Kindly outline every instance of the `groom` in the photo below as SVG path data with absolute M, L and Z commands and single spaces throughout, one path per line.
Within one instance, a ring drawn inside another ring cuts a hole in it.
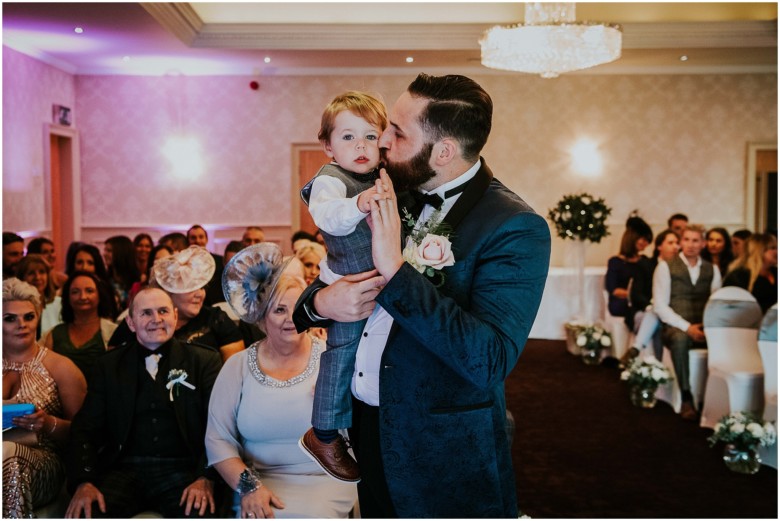
M 354 321 L 370 316 L 359 345 L 353 376 L 354 414 L 350 435 L 361 471 L 360 504 L 362 517 L 518 517 L 515 484 L 505 426 L 504 382 L 520 356 L 538 309 L 549 265 L 550 239 L 547 223 L 523 201 L 497 180 L 479 154 L 491 130 L 492 99 L 474 80 L 461 76 L 432 77 L 421 73 L 396 102 L 390 114 L 390 125 L 379 140 L 388 174 L 381 175 L 390 192 L 372 206 L 373 256 L 377 271 L 343 278 L 329 287 L 316 280 L 299 301 L 294 318 L 299 329 L 332 321 Z M 414 211 L 412 200 L 396 200 L 393 184 L 398 192 L 417 187 L 426 195 L 417 222 L 428 220 L 437 208 L 450 228 L 455 264 L 441 269 L 443 284 L 439 287 L 402 259 L 399 207 Z

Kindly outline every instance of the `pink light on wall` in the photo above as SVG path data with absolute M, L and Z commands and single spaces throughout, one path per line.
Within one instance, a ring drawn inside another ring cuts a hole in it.
M 200 177 L 204 170 L 204 163 L 202 157 L 200 144 L 197 138 L 192 136 L 178 135 L 172 135 L 167 140 L 162 151 L 171 164 L 173 177 L 183 180 L 194 180 Z

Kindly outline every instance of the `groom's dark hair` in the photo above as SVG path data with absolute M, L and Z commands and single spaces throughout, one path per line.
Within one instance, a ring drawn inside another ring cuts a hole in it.
M 407 90 L 412 96 L 425 98 L 431 101 L 420 115 L 420 122 L 427 135 L 428 142 L 434 142 L 446 137 L 454 138 L 461 144 L 464 159 L 472 161 L 477 160 L 491 130 L 493 105 L 490 97 L 486 91 L 472 79 L 459 75 L 433 76 L 422 73 L 409 85 Z

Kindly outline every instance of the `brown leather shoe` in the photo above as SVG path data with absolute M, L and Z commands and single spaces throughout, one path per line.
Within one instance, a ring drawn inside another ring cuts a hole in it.
M 696 421 L 698 417 L 698 414 L 693 406 L 692 402 L 688 401 L 684 401 L 681 405 L 680 415 L 683 420 L 690 421 Z
M 626 369 L 637 356 L 639 355 L 640 351 L 635 347 L 630 347 L 629 349 L 621 358 L 618 365 L 619 369 Z
M 305 453 L 327 473 L 332 477 L 338 480 L 348 482 L 360 482 L 360 471 L 357 463 L 347 451 L 347 444 L 343 437 L 340 435 L 333 441 L 327 444 L 320 441 L 314 433 L 313 429 L 310 428 L 300 439 L 298 444 Z

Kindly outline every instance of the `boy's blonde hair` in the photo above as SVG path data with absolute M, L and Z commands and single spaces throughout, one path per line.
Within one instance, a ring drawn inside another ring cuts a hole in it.
M 356 91 L 348 91 L 334 98 L 326 107 L 322 115 L 320 132 L 318 134 L 318 138 L 321 142 L 325 143 L 329 142 L 330 136 L 334 128 L 336 116 L 343 111 L 347 110 L 360 117 L 383 131 L 387 126 L 388 121 L 386 109 L 382 101 L 367 93 Z

